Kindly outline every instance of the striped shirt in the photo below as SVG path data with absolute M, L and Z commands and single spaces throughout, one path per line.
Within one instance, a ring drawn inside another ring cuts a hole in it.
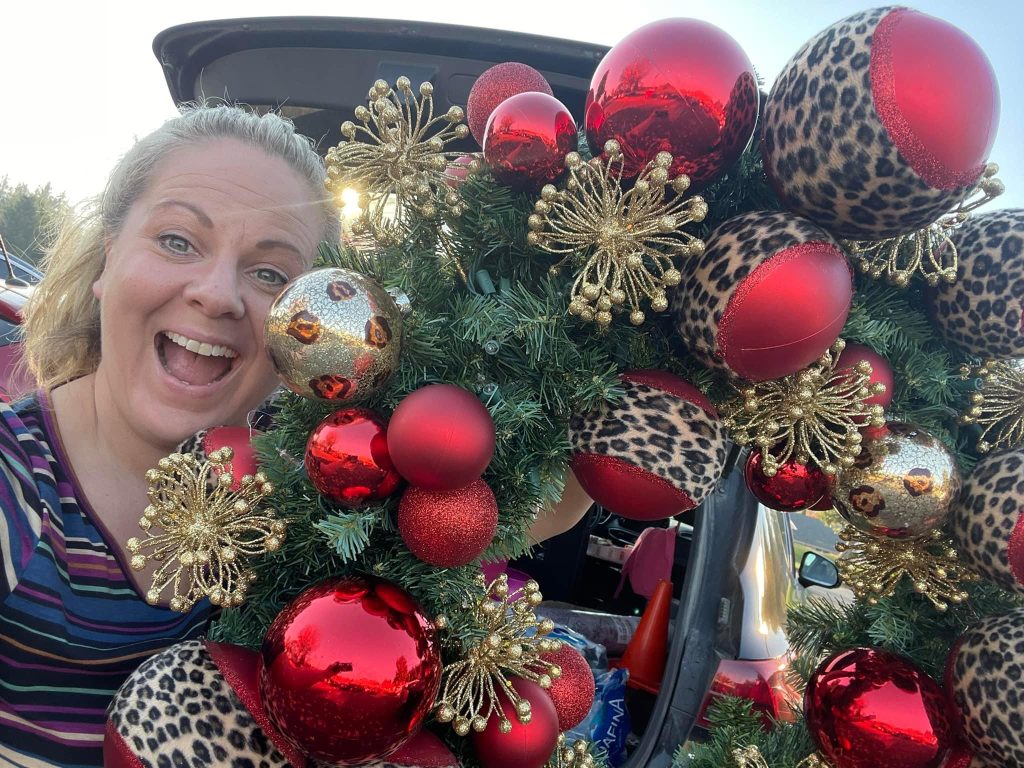
M 0 613 L 0 766 L 101 766 L 105 710 L 124 679 L 149 656 L 181 640 L 199 637 L 206 630 L 213 608 L 204 600 L 184 615 L 147 604 L 129 578 L 120 550 L 84 498 L 62 447 L 47 394 L 38 393 L 11 406 L 0 402 Z

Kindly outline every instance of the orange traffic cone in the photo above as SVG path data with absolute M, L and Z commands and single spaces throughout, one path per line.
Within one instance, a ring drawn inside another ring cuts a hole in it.
M 621 659 L 614 663 L 616 667 L 629 669 L 628 686 L 657 695 L 667 660 L 668 631 L 672 594 L 672 582 L 662 579 L 658 584 L 646 607 L 640 622 Z

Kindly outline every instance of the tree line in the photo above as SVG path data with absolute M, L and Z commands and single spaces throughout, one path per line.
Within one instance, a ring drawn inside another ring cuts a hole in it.
M 12 184 L 6 175 L 0 178 L 0 234 L 10 253 L 38 265 L 49 240 L 51 231 L 70 207 L 65 195 L 55 193 L 49 183 L 32 189 L 25 183 Z

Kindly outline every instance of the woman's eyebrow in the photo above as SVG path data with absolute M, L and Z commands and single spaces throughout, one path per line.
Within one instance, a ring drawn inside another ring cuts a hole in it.
M 202 226 L 209 229 L 213 229 L 215 225 L 210 217 L 201 209 L 194 204 L 189 202 L 175 199 L 171 199 L 161 201 L 154 205 L 154 210 L 158 209 L 179 207 L 184 208 L 194 214 Z

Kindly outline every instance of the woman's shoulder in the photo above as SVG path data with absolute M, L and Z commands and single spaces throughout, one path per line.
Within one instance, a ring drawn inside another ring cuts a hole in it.
M 6 464 L 37 466 L 40 458 L 48 464 L 53 462 L 53 453 L 50 448 L 47 421 L 48 398 L 41 392 L 35 392 L 9 404 L 0 401 L 0 460 Z

